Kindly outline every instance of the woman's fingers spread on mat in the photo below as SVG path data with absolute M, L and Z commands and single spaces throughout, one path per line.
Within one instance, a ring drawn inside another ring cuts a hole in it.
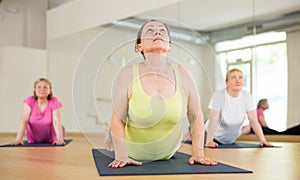
M 23 141 L 14 141 L 16 142 L 11 142 L 10 145 L 23 145 Z
M 121 166 L 122 161 L 115 160 L 109 164 L 109 167 L 116 168 L 120 167 L 120 164 Z M 126 163 L 127 162 L 122 162 L 124 163 L 125 163 L 125 165 L 122 166 L 125 166 L 126 165 Z
M 125 167 L 128 163 L 129 165 L 129 163 L 122 161 L 120 161 L 118 167 Z
M 210 142 L 205 146 L 210 147 L 218 147 L 218 143 L 211 141 L 213 142 Z
M 217 162 L 209 159 L 210 158 L 200 157 L 196 157 L 198 158 L 192 157 L 189 159 L 189 164 L 194 165 L 192 164 L 198 163 L 196 164 L 211 165 L 217 165 Z
M 51 144 L 58 145 L 64 145 L 65 144 L 64 140 L 57 140 L 55 141 Z
M 134 165 L 138 166 L 142 165 L 142 163 L 129 158 L 129 159 L 125 161 L 115 160 L 108 165 L 109 167 L 114 168 L 121 168 L 126 166 L 127 165 Z
M 201 159 L 200 162 L 201 164 L 206 165 L 217 165 L 217 162 L 209 159 L 207 158 L 203 159 Z
M 138 161 L 132 160 L 131 160 L 130 164 L 138 166 L 141 166 L 142 164 L 143 163 Z
M 263 147 L 267 147 L 274 146 L 268 142 L 260 142 L 260 146 Z

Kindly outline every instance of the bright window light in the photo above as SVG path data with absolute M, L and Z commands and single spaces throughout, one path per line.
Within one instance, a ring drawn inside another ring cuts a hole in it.
M 216 42 L 215 48 L 217 52 L 227 51 L 230 50 L 248 47 L 255 46 L 263 44 L 272 43 L 283 41 L 287 40 L 286 39 L 286 33 L 284 32 L 270 32 L 266 33 L 258 34 L 256 35 L 246 36 L 242 38 L 237 40 L 225 41 L 217 43 Z

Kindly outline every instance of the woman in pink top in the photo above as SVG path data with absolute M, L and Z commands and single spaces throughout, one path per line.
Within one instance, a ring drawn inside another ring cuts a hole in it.
M 65 130 L 61 123 L 60 114 L 60 109 L 62 106 L 61 102 L 55 97 L 53 97 L 51 83 L 48 79 L 44 78 L 40 78 L 34 82 L 34 95 L 27 97 L 24 101 L 24 105 L 22 110 L 21 119 L 21 124 L 15 141 L 10 144 L 16 145 L 19 144 L 23 144 L 23 137 L 25 130 L 28 142 L 29 143 L 51 143 L 59 145 L 65 144 L 64 139 Z
M 284 131 L 277 131 L 268 127 L 268 126 L 265 119 L 264 112 L 265 110 L 269 109 L 268 99 L 260 99 L 257 105 L 257 114 L 258 120 L 262 128 L 264 134 L 271 134 L 288 135 L 300 135 L 300 124 L 297 125 L 287 129 Z M 254 133 L 253 129 L 251 127 L 250 133 Z
M 259 100 L 259 101 L 257 105 L 257 115 L 259 124 L 261 125 L 263 130 L 264 134 L 276 134 L 280 132 L 277 131 L 269 128 L 267 124 L 265 119 L 264 112 L 265 110 L 269 109 L 269 107 L 268 100 L 266 99 L 263 99 Z

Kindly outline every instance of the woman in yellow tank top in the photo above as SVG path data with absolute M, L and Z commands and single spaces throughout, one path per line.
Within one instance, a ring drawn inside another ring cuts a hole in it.
M 138 33 L 136 44 L 136 51 L 140 52 L 146 61 L 133 65 L 129 65 L 123 68 L 120 74 L 113 98 L 113 110 L 110 128 L 115 156 L 115 160 L 108 165 L 114 169 L 128 165 L 143 165 L 137 160 L 152 160 L 167 159 L 171 158 L 181 145 L 184 118 L 188 118 L 190 124 L 192 143 L 192 148 L 191 157 L 189 160 L 189 164 L 199 163 L 207 165 L 216 165 L 217 163 L 205 157 L 203 141 L 204 135 L 204 123 L 199 94 L 196 86 L 190 72 L 183 66 L 167 62 L 166 58 L 171 45 L 169 32 L 167 26 L 163 23 L 155 20 L 151 20 L 143 25 Z

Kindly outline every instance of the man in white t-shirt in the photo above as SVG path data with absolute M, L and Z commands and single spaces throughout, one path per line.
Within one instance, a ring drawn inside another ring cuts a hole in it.
M 235 142 L 237 138 L 241 135 L 244 122 L 248 117 L 251 126 L 255 132 L 258 137 L 261 146 L 273 146 L 267 142 L 262 131 L 261 127 L 258 122 L 256 114 L 256 107 L 253 101 L 251 94 L 242 90 L 243 86 L 243 76 L 242 72 L 238 69 L 232 69 L 227 72 L 226 77 L 226 88 L 216 92 L 213 95 L 208 106 L 210 111 L 209 114 L 209 119 L 206 123 L 206 129 L 207 133 L 206 140 L 206 146 L 211 147 L 216 147 L 220 144 L 230 144 Z

